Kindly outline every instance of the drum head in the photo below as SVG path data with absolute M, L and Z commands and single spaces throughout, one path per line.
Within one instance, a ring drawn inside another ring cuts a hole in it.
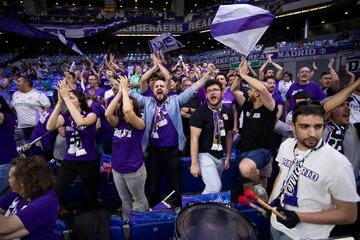
M 179 214 L 176 220 L 176 234 L 178 239 L 192 240 L 205 239 L 220 240 L 231 239 L 235 240 L 239 239 L 244 240 L 257 240 L 257 235 L 256 231 L 248 220 L 237 210 L 231 206 L 218 203 L 197 203 L 183 209 Z

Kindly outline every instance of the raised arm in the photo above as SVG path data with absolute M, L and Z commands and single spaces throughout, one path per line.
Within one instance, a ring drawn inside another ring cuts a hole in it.
M 60 114 L 64 102 L 58 91 L 58 101 L 53 111 L 48 120 L 46 127 L 47 130 L 50 131 L 54 130 L 64 125 L 65 122 L 63 117 Z
M 311 80 L 315 74 L 318 69 L 315 62 L 313 62 L 312 67 L 312 69 L 310 73 L 309 80 Z
M 264 80 L 265 76 L 265 75 L 264 71 L 266 67 L 270 61 L 269 62 L 269 58 L 267 58 L 267 61 L 263 63 L 259 70 L 259 80 L 262 81 Z
M 240 105 L 241 107 L 244 104 L 245 100 L 245 98 L 243 92 L 240 91 L 241 79 L 240 75 L 239 74 L 235 74 L 235 79 L 230 89 L 234 96 L 236 100 Z M 238 73 L 238 70 L 236 70 L 236 73 Z
M 351 77 L 350 78 L 349 84 L 353 83 L 355 80 L 355 75 L 351 72 L 349 70 L 349 65 L 347 62 L 345 69 L 345 74 Z
M 168 89 L 170 91 L 171 78 L 171 74 L 170 73 L 163 65 L 160 59 L 158 58 L 153 54 L 152 53 L 151 57 L 154 62 L 158 67 L 165 79 L 165 82 Z
M 357 89 L 360 85 L 360 78 L 357 79 L 357 80 L 343 89 L 339 92 L 334 95 L 328 100 L 324 103 L 323 107 L 326 112 L 329 112 L 346 101 L 353 91 Z
M 331 77 L 331 87 L 335 92 L 339 91 L 340 87 L 340 81 L 338 76 L 336 72 L 333 67 L 334 62 L 334 58 L 331 58 L 329 61 L 329 62 L 328 66 Z
M 58 90 L 68 109 L 70 114 L 74 121 L 78 126 L 87 126 L 91 125 L 95 123 L 97 119 L 96 115 L 93 113 L 88 114 L 86 117 L 83 117 L 80 112 L 75 106 L 71 100 L 70 97 L 69 91 L 66 85 L 65 81 L 61 81 L 59 85 Z
M 141 93 L 143 93 L 147 91 L 148 87 L 148 81 L 155 72 L 159 69 L 157 65 L 155 63 L 154 66 L 143 74 L 140 79 L 140 85 Z
M 144 120 L 137 116 L 135 112 L 133 110 L 133 106 L 130 102 L 130 99 L 128 93 L 128 79 L 125 77 L 120 77 L 120 83 L 122 88 L 123 108 L 123 112 L 126 118 L 132 126 L 139 130 L 141 130 L 145 128 L 145 124 Z
M 277 69 L 276 78 L 277 79 L 282 79 L 283 77 L 284 70 L 283 67 L 273 61 L 272 60 L 271 56 L 273 55 L 271 54 L 269 54 L 270 63 Z
M 275 102 L 273 98 L 265 85 L 260 81 L 247 75 L 248 73 L 248 68 L 246 62 L 246 60 L 242 65 L 240 69 L 240 75 L 243 79 L 244 80 L 258 91 L 259 91 L 260 95 L 260 97 L 264 105 L 268 110 L 273 111 L 275 107 Z
M 116 112 L 117 106 L 118 104 L 121 99 L 122 93 L 121 89 L 120 88 L 118 92 L 108 106 L 105 112 L 105 116 L 107 120 L 112 127 L 117 127 L 119 121 L 119 117 L 114 115 L 115 110 Z

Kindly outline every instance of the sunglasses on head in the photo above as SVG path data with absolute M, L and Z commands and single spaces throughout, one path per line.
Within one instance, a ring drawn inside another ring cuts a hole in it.
M 305 101 L 301 101 L 297 103 L 296 104 L 294 108 L 295 109 L 296 109 L 303 106 L 308 106 L 312 105 L 317 106 L 322 106 L 322 103 L 320 101 L 316 100 L 303 100 Z

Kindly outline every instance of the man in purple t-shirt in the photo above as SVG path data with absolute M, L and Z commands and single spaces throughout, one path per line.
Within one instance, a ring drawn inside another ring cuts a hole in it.
M 298 75 L 299 81 L 294 83 L 289 89 L 286 95 L 285 115 L 286 117 L 287 112 L 292 110 L 293 109 L 295 105 L 294 96 L 297 92 L 301 91 L 305 91 L 309 93 L 311 100 L 316 100 L 320 101 L 324 99 L 325 97 L 324 93 L 323 92 L 318 84 L 313 82 L 310 82 L 310 69 L 307 67 L 303 67 L 299 69 Z

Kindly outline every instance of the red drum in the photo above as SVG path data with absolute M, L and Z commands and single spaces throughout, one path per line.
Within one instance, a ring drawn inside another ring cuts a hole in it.
M 189 240 L 204 240 L 202 239 L 221 240 L 254 240 L 258 239 L 256 230 L 248 220 L 237 210 L 229 205 L 218 203 L 195 203 L 181 210 L 176 219 L 176 239 Z

